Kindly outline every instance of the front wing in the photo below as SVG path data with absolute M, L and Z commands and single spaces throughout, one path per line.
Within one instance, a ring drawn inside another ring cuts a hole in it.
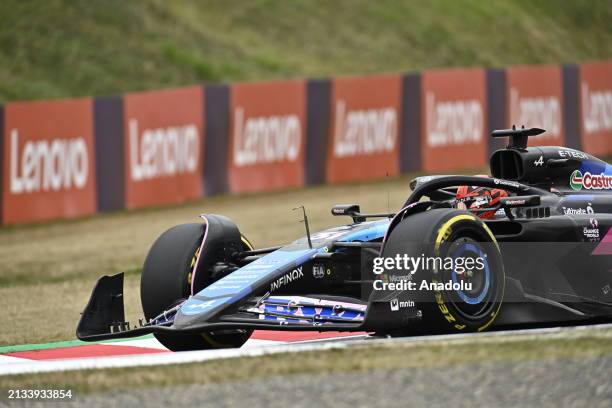
M 123 294 L 123 272 L 115 275 L 101 277 L 95 286 L 89 301 L 81 316 L 77 329 L 77 338 L 86 341 L 96 341 L 117 338 L 132 337 L 152 333 L 190 334 L 223 330 L 250 329 L 270 330 L 315 331 L 375 332 L 394 329 L 418 322 L 422 317 L 417 309 L 407 309 L 399 312 L 389 313 L 390 299 L 371 300 L 367 303 L 342 299 L 327 299 L 323 296 L 270 296 L 249 298 L 227 311 L 206 321 L 184 326 L 176 327 L 173 322 L 180 305 L 163 313 L 147 322 L 141 319 L 135 325 L 125 321 Z

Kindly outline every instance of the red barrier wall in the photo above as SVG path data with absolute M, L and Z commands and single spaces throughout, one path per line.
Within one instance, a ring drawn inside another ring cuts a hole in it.
M 1 203 L 0 220 L 4 225 L 86 215 L 106 210 L 164 205 L 201 197 L 205 187 L 212 192 L 259 192 L 305 185 L 307 168 L 310 183 L 328 182 L 335 183 L 397 175 L 402 171 L 447 172 L 483 166 L 488 162 L 489 126 L 502 127 L 514 124 L 546 128 L 547 134 L 529 140 L 531 145 L 569 145 L 604 158 L 612 154 L 612 61 L 562 66 L 523 66 L 494 70 L 472 69 L 433 70 L 407 75 L 378 75 L 307 81 L 303 80 L 206 86 L 198 86 L 96 99 L 94 104 L 90 98 L 41 102 L 15 102 L 0 108 Z
M 253 192 L 300 186 L 304 185 L 304 177 L 306 97 L 305 81 L 294 81 L 236 84 L 231 87 L 230 100 L 230 144 L 228 160 L 229 188 L 231 192 Z
M 185 88 L 130 94 L 124 96 L 125 186 L 125 194 L 126 208 L 136 208 L 180 202 L 202 196 L 204 130 L 204 103 L 203 88 L 199 86 Z
M 561 67 L 550 65 L 548 66 L 518 66 L 507 69 L 506 78 L 507 87 L 506 92 L 508 110 L 507 115 L 508 120 L 506 124 L 510 129 L 511 125 L 543 128 L 547 132 L 539 136 L 529 139 L 529 146 L 557 145 L 561 146 L 565 144 L 565 132 L 563 122 L 563 91 Z
M 612 61 L 583 64 L 579 67 L 580 100 L 581 112 L 580 118 L 582 135 L 582 147 L 584 151 L 597 155 L 607 155 L 612 154 Z
M 479 69 L 428 70 L 422 74 L 421 104 L 422 118 L 422 131 L 421 144 L 423 171 L 447 171 L 465 168 L 472 168 L 485 165 L 487 160 L 486 95 L 485 72 Z
M 3 144 L 3 187 L 2 191 L 3 223 L 8 224 L 24 223 L 59 218 L 69 218 L 92 214 L 96 208 L 95 164 L 92 103 L 90 98 L 44 102 L 22 102 L 10 103 L 5 106 L 5 116 Z
M 331 121 L 326 172 L 327 181 L 332 183 L 385 177 L 386 174 L 393 176 L 399 174 L 399 135 L 401 112 L 401 77 L 397 75 L 383 75 L 379 76 L 339 78 L 332 80 L 331 105 Z

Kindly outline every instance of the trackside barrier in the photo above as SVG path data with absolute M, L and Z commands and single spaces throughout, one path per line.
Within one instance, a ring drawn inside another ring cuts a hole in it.
M 331 98 L 330 100 L 331 88 L 331 84 L 329 80 L 325 79 L 319 80 L 310 80 L 307 84 L 307 122 L 305 171 L 306 183 L 310 185 L 324 183 L 326 180 L 326 174 L 327 160 L 323 159 L 327 156 L 330 124 Z
M 518 66 L 505 69 L 454 69 L 395 74 L 251 83 L 213 84 L 105 97 L 33 102 L 12 102 L 0 107 L 0 223 L 6 225 L 84 216 L 99 212 L 164 205 L 222 193 L 248 193 L 317 184 L 375 179 L 414 171 L 443 172 L 485 166 L 491 153 L 506 143 L 489 137 L 489 131 L 514 124 L 547 128 L 547 137 L 530 139 L 532 145 L 564 145 L 604 157 L 612 154 L 612 60 L 574 65 Z
M 486 73 L 487 112 L 487 134 L 489 134 L 494 130 L 504 128 L 507 122 L 506 91 L 506 74 L 505 70 L 499 69 L 489 69 Z M 487 157 L 490 157 L 493 152 L 504 147 L 506 143 L 501 139 L 494 139 L 487 136 Z
M 579 92 L 579 112 L 581 123 L 582 143 L 583 149 L 593 154 L 606 155 L 612 154 L 612 61 L 582 64 L 579 68 Z
M 98 210 L 103 211 L 124 208 L 132 209 L 176 203 L 201 197 L 203 193 L 204 121 L 204 90 L 202 86 L 128 94 L 123 97 L 98 98 L 94 105 L 97 157 L 97 177 L 99 185 Z
M 229 116 L 230 102 L 229 86 L 222 84 L 213 84 L 205 87 L 205 98 L 206 102 L 205 117 L 205 126 L 206 132 L 204 155 L 204 194 L 208 196 L 221 193 L 226 193 L 228 190 L 228 174 L 227 169 L 229 145 Z
M 510 127 L 514 124 L 542 128 L 548 130 L 542 136 L 529 139 L 529 146 L 565 145 L 565 132 L 563 120 L 563 89 L 562 72 L 559 66 L 546 65 L 548 66 L 519 66 L 508 68 L 506 72 L 506 102 L 507 112 L 505 128 Z
M 481 167 L 487 162 L 488 138 L 486 127 L 487 110 L 486 97 L 486 78 L 485 71 L 481 69 L 453 69 L 451 70 L 435 70 L 427 71 L 422 74 L 421 99 L 421 147 L 422 169 L 426 171 L 449 171 L 455 169 Z
M 96 160 L 94 150 L 94 124 L 91 98 L 50 101 L 9 103 L 4 107 L 2 143 L 2 219 L 4 224 L 14 224 L 63 218 L 71 218 L 93 214 L 96 210 Z
M 576 149 L 582 150 L 582 145 L 580 125 L 578 90 L 578 69 L 576 65 L 570 64 L 562 66 L 563 94 L 563 124 L 565 132 L 565 146 Z
M 400 75 L 381 75 L 377 76 L 345 77 L 332 80 L 331 101 L 331 123 L 329 127 L 329 138 L 327 154 L 326 181 L 333 183 L 381 178 L 387 175 L 394 176 L 399 174 L 400 166 L 399 154 L 400 146 L 402 79 Z
M 201 197 L 203 193 L 203 164 L 205 140 L 204 129 L 204 90 L 202 86 L 129 94 L 124 96 L 124 128 L 125 206 L 129 209 L 183 202 L 190 199 Z
M 226 169 L 228 176 L 229 191 L 233 193 L 255 192 L 303 186 L 305 181 L 306 117 L 306 82 L 299 80 L 289 81 L 232 84 L 230 88 L 230 102 L 228 163 Z
M 418 171 L 422 168 L 421 137 L 423 126 L 421 119 L 422 112 L 421 95 L 421 75 L 418 73 L 412 73 L 402 77 L 402 108 L 400 124 L 401 134 L 399 159 L 400 165 L 400 172 L 403 173 Z
M 102 97 L 94 99 L 94 119 L 96 159 L 97 203 L 97 208 L 99 212 L 121 209 L 125 207 L 125 170 L 124 159 L 125 155 L 123 98 L 118 96 Z

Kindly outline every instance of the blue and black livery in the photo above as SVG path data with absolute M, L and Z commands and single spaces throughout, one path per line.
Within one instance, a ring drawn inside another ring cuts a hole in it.
M 334 215 L 352 217 L 352 223 L 311 234 L 280 247 L 255 249 L 231 220 L 221 215 L 204 214 L 200 223 L 178 225 L 163 233 L 148 252 L 141 279 L 141 298 L 145 318 L 133 327 L 123 320 L 123 274 L 101 277 L 78 324 L 77 336 L 85 342 L 153 333 L 171 351 L 241 346 L 255 329 L 310 331 L 361 331 L 389 335 L 408 335 L 491 330 L 500 328 L 568 324 L 602 321 L 612 318 L 612 186 L 605 181 L 612 178 L 612 166 L 586 153 L 562 147 L 527 147 L 528 138 L 544 131 L 536 128 L 495 131 L 493 137 L 510 137 L 507 148 L 496 151 L 491 158 L 491 177 L 458 176 L 430 176 L 417 178 L 411 183 L 412 193 L 398 212 L 389 214 L 362 214 L 358 205 L 338 205 L 331 208 Z M 486 260 L 483 271 L 460 275 L 457 271 L 396 271 L 377 275 L 372 272 L 375 258 L 432 256 L 456 258 L 468 253 Z M 492 209 L 476 210 L 460 207 L 456 198 L 457 187 L 466 185 L 507 191 Z M 412 279 L 432 283 L 470 281 L 471 289 L 439 290 L 412 292 L 387 285 L 385 290 L 373 290 L 375 280 L 389 283 Z M 500 215 L 492 219 L 481 219 L 478 211 L 493 211 Z

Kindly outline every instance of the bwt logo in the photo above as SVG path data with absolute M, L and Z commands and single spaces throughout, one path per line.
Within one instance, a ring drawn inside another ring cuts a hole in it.
M 199 158 L 199 134 L 196 125 L 192 124 L 165 128 L 145 129 L 141 134 L 138 130 L 138 121 L 130 118 L 129 125 L 129 137 L 131 180 L 140 181 L 154 178 L 172 176 L 179 174 L 196 172 Z
M 10 158 L 10 193 L 15 194 L 30 193 L 42 191 L 51 191 L 68 190 L 72 188 L 81 189 L 85 187 L 88 181 L 89 161 L 86 140 L 81 137 L 69 139 L 57 139 L 25 142 L 20 152 L 19 145 L 19 134 L 17 129 L 11 129 Z
M 273 116 L 251 117 L 244 121 L 244 110 L 241 106 L 235 109 L 234 134 L 234 148 L 233 157 L 234 165 L 238 167 L 266 163 L 285 161 L 293 162 L 298 158 L 301 147 L 301 126 L 299 117 L 294 114 Z
M 481 103 L 476 99 L 467 100 L 436 102 L 434 93 L 426 92 L 426 120 L 427 142 L 430 147 L 441 147 L 471 143 L 477 143 L 481 141 L 484 121 Z
M 336 104 L 336 119 L 334 139 L 334 156 L 343 157 L 384 152 L 390 152 L 395 149 L 397 134 L 397 111 L 391 107 L 376 109 L 347 111 L 345 101 L 341 100 Z
M 531 97 L 521 97 L 517 88 L 511 88 L 510 93 L 510 115 L 511 123 L 522 124 L 532 126 L 537 126 L 547 130 L 546 134 L 550 137 L 559 137 L 561 134 L 561 110 L 559 98 L 553 96 Z
M 584 129 L 589 133 L 612 130 L 612 91 L 608 90 L 602 91 L 590 91 L 588 85 L 583 83 L 581 87 L 582 97 L 582 113 Z

